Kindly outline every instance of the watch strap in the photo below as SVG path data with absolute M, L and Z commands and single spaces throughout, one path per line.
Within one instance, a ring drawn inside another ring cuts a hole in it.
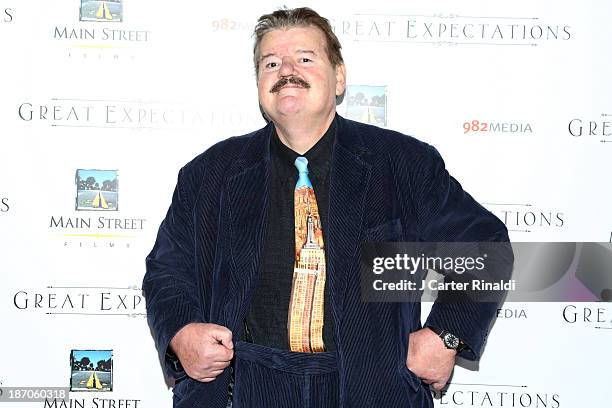
M 458 354 L 460 352 L 468 347 L 466 343 L 453 333 L 450 332 L 444 329 L 440 329 L 429 325 L 425 327 L 427 327 L 430 329 L 440 337 L 444 343 L 446 348 L 452 349 L 454 349 L 452 348 L 447 346 L 445 340 L 444 342 L 444 337 L 446 334 L 450 334 L 454 336 L 459 340 L 459 344 L 458 345 L 454 350 L 456 350 Z

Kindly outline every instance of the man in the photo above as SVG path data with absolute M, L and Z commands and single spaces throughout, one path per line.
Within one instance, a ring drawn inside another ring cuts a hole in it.
M 434 148 L 413 138 L 394 132 L 346 120 L 336 114 L 336 98 L 345 91 L 346 72 L 338 41 L 327 20 L 308 8 L 278 11 L 261 17 L 255 31 L 254 59 L 260 105 L 270 123 L 263 129 L 218 143 L 183 168 L 169 210 L 147 262 L 147 271 L 143 283 L 150 325 L 167 373 L 177 379 L 174 400 L 176 407 L 225 407 L 229 398 L 234 407 L 433 407 L 430 389 L 442 390 L 451 374 L 457 353 L 468 359 L 478 359 L 497 305 L 493 303 L 435 303 L 423 329 L 420 324 L 420 303 L 368 303 L 361 301 L 359 273 L 360 243 L 392 241 L 508 241 L 505 225 L 474 201 L 446 171 L 442 159 Z

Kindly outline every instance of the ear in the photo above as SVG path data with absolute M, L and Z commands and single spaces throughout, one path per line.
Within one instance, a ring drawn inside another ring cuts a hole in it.
M 345 65 L 341 63 L 341 64 L 337 65 L 335 69 L 336 73 L 336 95 L 338 96 L 343 94 L 346 86 L 346 70 Z

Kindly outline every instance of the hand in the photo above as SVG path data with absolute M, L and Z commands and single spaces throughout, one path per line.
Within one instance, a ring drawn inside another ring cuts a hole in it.
M 209 323 L 190 323 L 179 330 L 170 342 L 170 346 L 179 359 L 185 371 L 191 378 L 201 382 L 212 382 L 229 365 L 234 355 L 232 339 L 232 333 L 227 327 Z
M 428 328 L 424 328 L 409 334 L 408 352 L 406 364 L 407 368 L 420 378 L 434 390 L 439 391 L 444 388 L 452 372 L 455 362 L 456 351 L 451 349 L 447 349 L 442 340 L 435 332 Z

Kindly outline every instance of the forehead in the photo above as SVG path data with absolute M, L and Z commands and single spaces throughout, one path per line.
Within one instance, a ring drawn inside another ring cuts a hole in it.
M 286 29 L 279 29 L 273 30 L 265 34 L 262 39 L 260 45 L 260 55 L 291 53 L 297 50 L 311 50 L 317 52 L 322 52 L 325 48 L 325 37 L 322 31 L 318 27 L 309 26 L 307 27 L 294 27 Z

